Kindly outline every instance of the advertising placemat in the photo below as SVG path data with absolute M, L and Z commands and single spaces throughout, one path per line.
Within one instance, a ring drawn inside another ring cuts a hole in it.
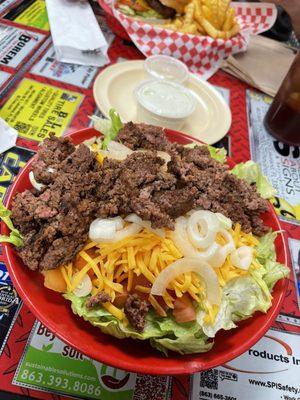
M 52 132 L 58 137 L 65 131 L 77 110 L 83 98 L 81 94 L 47 85 L 27 79 L 24 79 L 13 94 L 5 103 L 0 111 L 0 115 L 8 124 L 19 132 L 19 136 L 29 139 L 40 141 L 44 140 Z
M 300 393 L 300 384 L 299 380 L 300 372 L 300 335 L 278 331 L 271 329 L 258 343 L 242 355 L 225 365 L 194 375 L 192 379 L 191 400 L 205 400 L 209 399 L 232 400 L 294 400 L 299 399 Z
M 268 178 L 277 191 L 277 195 L 273 202 L 275 209 L 277 209 L 280 219 L 300 225 L 300 154 L 299 147 L 290 146 L 282 143 L 276 140 L 267 133 L 263 125 L 264 117 L 272 101 L 270 97 L 248 89 L 247 94 L 248 122 L 249 122 L 249 135 L 252 159 L 260 164 L 263 172 Z
M 47 31 L 51 30 L 50 29 L 45 0 L 24 0 L 16 6 L 11 9 L 7 14 L 5 14 L 4 18 L 17 23 L 20 24 L 36 28 Z
M 65 344 L 53 335 L 41 322 L 36 322 L 33 328 L 28 341 L 22 358 L 19 364 L 14 378 L 13 383 L 21 386 L 66 394 L 82 398 L 107 400 L 116 398 L 119 400 L 126 400 L 139 399 L 144 392 L 146 394 L 149 389 L 155 389 L 155 394 L 152 393 L 151 398 L 157 400 L 163 400 L 168 398 L 170 378 L 166 377 L 145 377 L 106 366 L 83 355 L 73 348 Z

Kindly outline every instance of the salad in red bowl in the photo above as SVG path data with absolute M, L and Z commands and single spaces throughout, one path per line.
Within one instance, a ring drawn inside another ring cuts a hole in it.
M 224 150 L 194 143 L 185 144 L 171 143 L 164 129 L 144 124 L 122 123 L 116 112 L 110 111 L 111 120 L 95 119 L 95 125 L 104 136 L 93 136 L 76 146 L 69 137 L 58 138 L 51 136 L 42 143 L 27 172 L 31 186 L 10 196 L 7 209 L 1 205 L 1 217 L 11 231 L 8 236 L 1 235 L 1 241 L 13 244 L 4 246 L 8 261 L 8 267 L 14 279 L 14 266 L 11 261 L 17 257 L 22 260 L 22 275 L 28 268 L 28 274 L 42 276 L 45 287 L 61 294 L 62 305 L 67 300 L 74 314 L 100 329 L 103 333 L 121 339 L 129 338 L 149 342 L 153 348 L 173 358 L 172 352 L 191 354 L 214 351 L 214 339 L 218 332 L 239 330 L 239 322 L 252 317 L 256 312 L 265 313 L 272 307 L 272 319 L 279 305 L 272 304 L 272 293 L 277 281 L 289 275 L 289 269 L 277 261 L 275 246 L 277 219 L 267 199 L 274 195 L 274 190 L 255 163 L 249 162 L 236 165 L 227 160 Z M 95 356 L 92 349 L 88 351 L 58 331 L 61 337 L 90 355 Z M 117 360 L 108 361 L 107 356 L 99 355 L 102 361 L 128 368 Z M 284 288 L 281 284 L 281 294 L 274 292 L 276 301 L 282 300 Z M 265 332 L 270 323 L 269 319 L 262 326 Z M 231 352 L 225 361 L 239 354 Z M 256 331 L 250 341 L 259 338 Z M 142 372 L 155 373 L 153 368 Z M 38 305 L 30 304 L 36 310 Z

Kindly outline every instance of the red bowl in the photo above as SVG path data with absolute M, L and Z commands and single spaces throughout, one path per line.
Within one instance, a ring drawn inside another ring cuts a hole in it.
M 113 14 L 112 10 L 109 5 L 108 6 L 104 0 L 98 0 L 99 5 L 101 6 L 106 13 L 106 16 L 105 16 L 107 24 L 112 31 L 118 36 L 123 39 L 127 41 L 131 41 L 131 39 L 127 32 L 120 22 L 117 20 Z
M 69 302 L 63 299 L 61 295 L 45 288 L 41 275 L 28 269 L 22 262 L 12 245 L 3 243 L 3 249 L 8 271 L 15 287 L 23 300 L 36 317 L 63 341 L 90 357 L 106 364 L 126 370 L 147 374 L 175 375 L 180 374 L 190 374 L 222 365 L 245 352 L 259 340 L 269 328 L 279 312 L 283 301 L 288 281 L 287 279 L 279 281 L 274 288 L 272 306 L 266 314 L 257 313 L 254 317 L 240 323 L 238 328 L 230 331 L 222 331 L 217 334 L 214 346 L 209 352 L 201 354 L 183 356 L 170 352 L 168 358 L 152 348 L 148 343 L 130 339 L 120 340 L 104 334 L 98 329 L 73 314 Z M 31 160 L 19 174 L 11 188 L 6 203 L 7 207 L 11 206 L 13 196 L 17 193 L 31 187 L 28 175 L 30 170 Z M 277 258 L 282 263 L 288 264 L 287 246 L 283 234 L 279 234 L 276 243 Z M 72 141 L 77 144 L 100 133 L 93 129 L 88 128 L 71 134 Z M 170 141 L 185 144 L 197 140 L 182 133 L 166 130 L 167 135 Z M 274 230 L 281 230 L 276 214 L 270 205 L 270 210 L 263 216 L 264 222 Z M 2 224 L 2 230 L 5 234 L 9 233 L 7 227 Z M 234 167 L 234 162 L 228 158 L 228 164 Z

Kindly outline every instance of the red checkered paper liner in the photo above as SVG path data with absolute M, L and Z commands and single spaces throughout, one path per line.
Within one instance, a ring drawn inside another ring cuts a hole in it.
M 237 20 L 241 27 L 241 32 L 236 36 L 229 40 L 219 39 L 213 39 L 208 36 L 192 35 L 174 31 L 150 24 L 144 21 L 132 18 L 125 15 L 113 6 L 114 1 L 108 0 L 101 1 L 111 7 L 115 17 L 122 25 L 132 40 L 141 52 L 147 57 L 153 55 L 162 54 L 172 56 L 179 59 L 185 63 L 191 71 L 198 74 L 204 79 L 208 79 L 220 68 L 222 61 L 230 55 L 241 52 L 246 51 L 249 41 L 250 34 L 258 34 L 271 28 L 276 20 L 277 14 L 277 9 L 273 4 L 261 3 L 231 3 L 236 10 Z

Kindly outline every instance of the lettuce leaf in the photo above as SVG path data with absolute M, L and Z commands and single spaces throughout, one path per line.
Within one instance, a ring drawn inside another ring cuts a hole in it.
M 196 333 L 192 333 L 188 332 L 184 335 L 178 337 L 172 338 L 165 337 L 161 338 L 156 338 L 150 339 L 150 342 L 153 347 L 162 352 L 166 355 L 169 354 L 167 350 L 171 350 L 177 352 L 181 354 L 189 354 L 206 352 L 210 350 L 213 345 L 213 341 L 209 341 L 206 335 L 199 329 Z
M 137 332 L 134 328 L 129 325 L 126 326 L 120 321 L 114 317 L 107 311 L 101 307 L 90 310 L 85 307 L 86 298 L 79 298 L 72 293 L 68 293 L 63 296 L 70 301 L 73 312 L 88 321 L 95 326 L 100 328 L 102 332 L 121 339 L 130 337 L 134 339 L 146 340 L 151 339 L 151 345 L 167 354 L 167 350 L 173 350 L 182 354 L 186 354 L 210 350 L 208 349 L 213 345 L 206 342 L 208 338 L 203 332 L 197 322 L 193 322 L 182 324 L 178 324 L 171 315 L 166 318 L 162 318 L 158 316 L 152 311 L 148 312 L 146 319 L 146 326 L 142 333 Z
M 10 230 L 11 231 L 9 236 L 4 235 L 0 235 L 0 243 L 3 242 L 7 242 L 12 244 L 18 247 L 23 245 L 23 240 L 22 236 L 19 231 L 15 228 L 10 217 L 11 213 L 11 211 L 6 208 L 3 204 L 1 200 L 0 201 L 0 220 L 2 220 L 7 226 Z
M 124 126 L 121 120 L 119 115 L 114 109 L 110 109 L 109 114 L 110 119 L 101 118 L 94 116 L 90 117 L 94 124 L 95 129 L 99 131 L 103 134 L 104 138 L 102 142 L 102 149 L 106 149 L 108 143 L 116 138 L 119 132 L 123 127 Z
M 207 146 L 210 153 L 210 156 L 216 160 L 217 161 L 223 164 L 224 163 L 225 163 L 227 155 L 227 152 L 225 148 L 216 148 L 212 146 L 209 145 Z
M 277 262 L 276 259 L 275 240 L 277 236 L 277 232 L 269 232 L 260 239 L 260 242 L 256 249 L 257 252 L 256 257 L 258 261 L 262 266 L 263 270 L 262 272 L 264 281 L 270 290 L 272 290 L 276 282 L 281 279 L 289 276 L 290 272 L 289 268 L 286 266 Z
M 272 186 L 268 180 L 263 174 L 259 165 L 253 161 L 251 159 L 245 163 L 240 163 L 235 166 L 230 172 L 240 178 L 246 180 L 250 184 L 256 183 L 257 191 L 263 198 L 268 199 L 273 197 L 276 193 L 276 189 Z
M 138 11 L 131 8 L 130 6 L 122 4 L 119 4 L 119 8 L 121 12 L 128 16 L 140 16 L 144 18 L 152 18 L 161 19 L 162 17 L 162 15 L 157 12 L 153 9 L 150 9 L 146 11 Z
M 225 293 L 222 297 L 221 304 L 213 325 L 205 323 L 204 320 L 205 315 L 204 311 L 200 311 L 197 316 L 198 322 L 202 328 L 204 333 L 211 338 L 215 337 L 216 333 L 221 329 L 228 330 L 235 328 L 236 326 L 232 318 L 232 308 L 230 303 Z
M 205 334 L 209 337 L 214 337 L 217 332 L 221 329 L 228 330 L 234 328 L 237 321 L 251 317 L 256 311 L 265 312 L 270 308 L 272 299 L 272 289 L 277 281 L 288 276 L 290 271 L 288 267 L 276 261 L 276 254 L 274 242 L 277 236 L 277 232 L 270 232 L 261 237 L 256 250 L 256 260 L 259 264 L 261 268 L 250 268 L 249 275 L 236 278 L 228 282 L 223 289 L 221 305 L 213 325 L 204 323 L 204 314 L 202 310 L 198 314 L 197 319 Z

